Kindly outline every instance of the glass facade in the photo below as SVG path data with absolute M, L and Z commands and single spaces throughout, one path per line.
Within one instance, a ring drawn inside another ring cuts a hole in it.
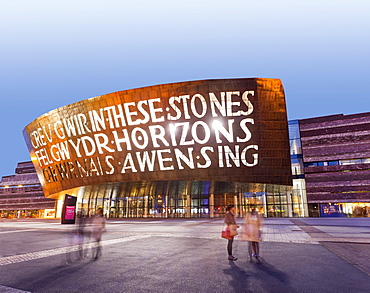
M 292 216 L 297 217 L 308 217 L 308 208 L 306 190 L 306 186 L 304 176 L 304 167 L 302 150 L 301 143 L 299 124 L 299 120 L 292 120 L 288 122 L 289 132 L 291 163 L 293 179 L 293 190 L 291 196 Z
M 253 208 L 256 208 L 267 217 L 287 217 L 292 214 L 292 210 L 288 204 L 291 187 L 265 184 L 255 184 L 224 182 L 200 181 L 161 181 L 147 182 L 140 181 L 136 182 L 125 182 L 108 185 L 99 185 L 80 188 L 76 194 L 78 210 L 87 215 L 94 215 L 97 208 L 102 207 L 107 218 L 135 218 L 139 217 L 150 218 L 181 218 L 224 217 L 226 205 L 233 204 L 237 207 L 237 215 L 242 216 Z

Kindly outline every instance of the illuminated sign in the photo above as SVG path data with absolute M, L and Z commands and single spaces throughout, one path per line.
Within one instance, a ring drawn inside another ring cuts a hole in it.
M 66 194 L 65 193 L 63 207 L 62 212 L 61 223 L 64 224 L 75 224 L 76 213 L 76 209 L 77 197 L 76 197 Z
M 231 79 L 223 80 L 196 81 L 155 86 L 118 92 L 89 99 L 54 110 L 40 117 L 26 127 L 24 133 L 29 150 L 45 191 L 50 194 L 74 187 L 112 182 L 152 180 L 205 180 L 247 182 L 266 182 L 288 184 L 290 179 L 281 179 L 279 175 L 287 176 L 287 171 L 279 172 L 286 164 L 290 167 L 284 92 L 280 80 L 268 79 Z

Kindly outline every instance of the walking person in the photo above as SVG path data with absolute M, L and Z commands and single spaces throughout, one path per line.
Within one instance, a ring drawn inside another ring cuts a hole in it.
M 235 205 L 231 205 L 233 204 L 226 206 L 226 214 L 224 222 L 225 222 L 228 227 L 226 228 L 230 230 L 230 226 L 232 225 L 236 225 L 235 216 Z M 237 258 L 233 256 L 232 252 L 233 248 L 234 235 L 232 235 L 228 240 L 227 248 L 228 256 L 228 260 L 236 261 L 237 259 Z
M 103 215 L 103 209 L 99 208 L 96 213 L 96 214 L 93 219 L 92 224 L 92 231 L 91 235 L 94 240 L 95 240 L 96 244 L 95 254 L 93 251 L 93 259 L 97 260 L 101 255 L 101 247 L 100 243 L 102 235 L 105 230 L 106 220 L 104 216 Z
M 82 211 L 77 214 L 77 230 L 76 235 L 77 233 L 77 239 L 79 247 L 78 253 L 81 260 L 85 258 L 86 256 L 85 243 L 88 238 L 89 238 L 88 234 L 89 234 L 86 228 L 87 228 L 87 219 L 85 216 L 83 211 Z
M 255 208 L 252 208 L 251 212 L 246 214 L 244 221 L 243 229 L 242 240 L 246 240 L 249 241 L 249 245 L 251 245 L 251 248 L 253 253 L 252 256 L 250 251 L 250 257 L 254 257 L 259 261 L 259 257 L 260 248 L 259 243 L 261 240 L 261 234 L 262 218 L 261 216 Z

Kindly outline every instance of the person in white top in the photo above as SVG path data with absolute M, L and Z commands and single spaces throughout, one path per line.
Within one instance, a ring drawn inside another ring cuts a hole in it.
M 261 216 L 255 208 L 253 208 L 251 212 L 246 214 L 244 221 L 244 229 L 242 237 L 242 240 L 246 240 L 251 242 L 253 253 L 252 257 L 256 257 L 258 261 L 260 249 L 259 243 L 261 240 L 261 234 L 262 218 Z

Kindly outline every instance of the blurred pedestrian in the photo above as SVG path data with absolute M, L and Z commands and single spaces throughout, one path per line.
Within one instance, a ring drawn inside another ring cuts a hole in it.
M 226 207 L 226 214 L 224 222 L 225 222 L 227 226 L 226 229 L 228 229 L 231 233 L 231 231 L 235 231 L 234 232 L 230 234 L 230 236 L 228 240 L 227 248 L 228 256 L 228 260 L 236 261 L 238 259 L 237 258 L 233 256 L 232 249 L 233 251 L 233 245 L 234 237 L 236 234 L 236 229 L 238 226 L 236 225 L 235 214 L 235 206 L 232 204 Z
M 251 212 L 246 214 L 244 221 L 243 227 L 242 240 L 244 240 L 248 241 L 251 246 L 253 254 L 249 256 L 251 257 L 255 257 L 259 262 L 259 257 L 260 250 L 259 243 L 261 240 L 262 233 L 261 232 L 262 222 L 262 218 L 261 216 L 255 208 L 252 208 Z
M 98 259 L 101 255 L 101 246 L 100 244 L 103 232 L 105 231 L 106 221 L 106 220 L 103 215 L 103 209 L 99 208 L 96 213 L 96 214 L 93 219 L 92 224 L 92 229 L 91 236 L 94 240 L 96 242 L 95 253 L 93 250 L 93 259 Z
M 80 211 L 77 215 L 77 239 L 79 247 L 78 252 L 79 256 L 81 260 L 85 258 L 86 256 L 85 243 L 86 241 L 89 237 L 89 233 L 87 230 L 87 222 L 88 220 L 83 211 Z
M 67 239 L 68 243 L 68 246 L 66 250 L 66 264 L 70 265 L 76 261 L 80 261 L 84 259 L 85 258 L 85 254 L 86 252 L 84 248 L 86 228 L 86 219 L 81 211 L 76 214 L 76 222 L 77 224 L 76 229 L 70 231 L 71 233 L 70 232 Z

